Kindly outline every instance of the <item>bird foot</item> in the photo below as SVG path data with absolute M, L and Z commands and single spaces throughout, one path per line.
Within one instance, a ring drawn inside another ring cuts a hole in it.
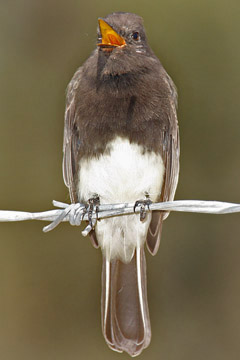
M 84 210 L 83 209 L 82 220 L 86 213 L 88 214 L 88 218 L 89 224 L 92 229 L 94 229 L 95 226 L 98 218 L 98 214 L 100 202 L 100 199 L 98 195 L 96 194 L 94 194 L 92 198 L 88 199 L 88 204 L 86 204 Z M 93 218 L 93 215 L 95 212 L 96 216 L 96 217 Z
M 153 203 L 152 202 L 148 194 L 146 194 L 146 199 L 142 200 L 137 200 L 134 205 L 134 213 L 136 209 L 136 208 L 140 206 L 140 221 L 142 222 L 146 219 L 147 211 L 150 211 L 149 205 Z

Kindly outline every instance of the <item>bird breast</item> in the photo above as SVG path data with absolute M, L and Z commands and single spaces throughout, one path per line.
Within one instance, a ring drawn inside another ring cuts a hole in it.
M 160 155 L 153 152 L 143 152 L 143 147 L 139 145 L 130 143 L 129 139 L 117 137 L 114 141 L 110 142 L 107 147 L 105 152 L 97 158 L 84 159 L 80 162 L 78 191 L 80 200 L 85 202 L 95 194 L 99 195 L 101 204 L 110 204 L 128 202 L 134 202 L 141 199 L 144 199 L 146 194 L 149 194 L 151 200 L 156 201 L 160 194 L 161 190 L 164 172 L 164 167 L 162 159 Z M 138 215 L 134 215 L 123 216 L 102 220 L 97 224 L 96 231 L 99 243 L 106 256 L 112 258 L 116 257 L 120 258 L 124 261 L 130 261 L 136 246 L 140 246 L 145 240 L 151 217 L 149 213 L 145 222 L 141 223 Z

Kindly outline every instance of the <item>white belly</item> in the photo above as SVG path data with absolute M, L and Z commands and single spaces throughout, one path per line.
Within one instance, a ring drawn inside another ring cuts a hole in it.
M 145 194 L 148 193 L 152 201 L 156 201 L 161 191 L 164 172 L 164 166 L 161 156 L 150 152 L 143 153 L 143 148 L 135 144 L 130 144 L 129 140 L 118 137 L 108 145 L 106 154 L 101 155 L 98 159 L 84 160 L 80 161 L 79 188 L 79 196 L 82 201 L 86 201 L 95 194 L 99 195 L 101 204 L 111 203 L 134 202 L 137 200 L 145 198 Z M 145 221 L 140 223 L 139 215 L 128 215 L 102 220 L 97 223 L 96 230 L 99 243 L 105 255 L 110 259 L 117 257 L 127 262 L 130 261 L 136 247 L 142 245 L 145 240 L 151 217 L 149 213 Z

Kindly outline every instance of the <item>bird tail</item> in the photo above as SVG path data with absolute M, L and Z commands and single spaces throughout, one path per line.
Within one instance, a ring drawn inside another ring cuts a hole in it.
M 145 253 L 143 248 L 137 248 L 132 259 L 129 263 L 124 263 L 117 259 L 110 261 L 103 257 L 102 280 L 102 297 L 101 301 L 102 311 L 102 328 L 105 339 L 109 347 L 114 350 L 120 352 L 125 351 L 132 356 L 137 356 L 149 345 L 151 338 L 151 330 L 147 298 L 146 267 Z

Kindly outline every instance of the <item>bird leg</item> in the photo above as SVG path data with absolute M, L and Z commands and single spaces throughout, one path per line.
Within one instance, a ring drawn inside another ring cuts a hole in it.
M 88 200 L 88 204 L 85 205 L 85 208 L 83 212 L 82 219 L 87 212 L 88 214 L 88 218 L 89 224 L 93 230 L 96 223 L 98 216 L 99 207 L 100 203 L 100 199 L 98 195 L 99 194 L 93 194 L 93 197 L 89 199 Z M 93 215 L 94 211 L 96 214 L 96 219 L 93 219 Z
M 152 202 L 148 193 L 145 194 L 146 198 L 147 199 L 141 200 L 137 200 L 134 205 L 134 212 L 139 205 L 140 207 L 140 221 L 144 221 L 146 217 L 147 211 L 150 211 L 149 205 L 153 203 Z

